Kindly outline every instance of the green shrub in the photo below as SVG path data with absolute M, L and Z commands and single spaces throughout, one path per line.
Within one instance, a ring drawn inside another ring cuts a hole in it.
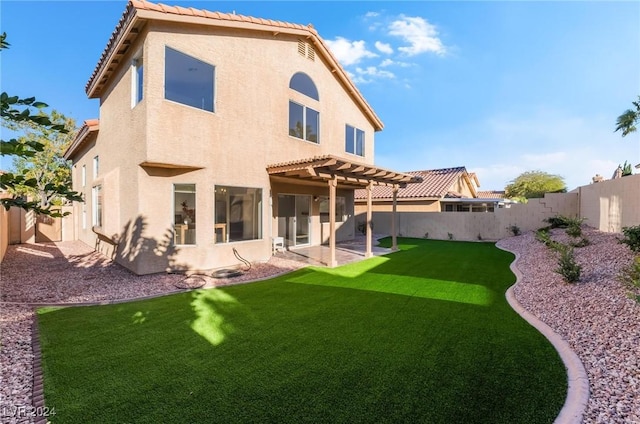
M 579 241 L 573 241 L 569 244 L 572 246 L 578 248 L 587 246 L 591 243 L 590 242 L 586 237 L 582 237 Z
M 512 234 L 513 236 L 517 236 L 521 234 L 521 229 L 516 225 L 511 225 L 507 227 L 506 227 Z
M 566 229 L 566 233 L 570 236 L 576 238 L 581 236 L 582 234 L 582 230 L 580 225 L 579 224 L 571 223 Z
M 585 218 L 572 218 L 561 215 L 557 215 L 554 217 L 548 218 L 543 221 L 549 223 L 551 228 L 563 228 L 576 227 L 580 227 L 585 220 Z
M 635 300 L 640 303 L 640 256 L 636 256 L 631 264 L 623 269 L 618 276 L 619 281 L 629 290 L 629 296 Z
M 537 229 L 535 237 L 539 241 L 549 248 L 556 251 L 560 251 L 564 246 L 564 245 L 551 239 L 549 231 L 549 227 L 543 227 L 545 228 Z
M 561 215 L 556 215 L 558 216 L 548 218 L 543 220 L 543 221 L 548 223 L 550 224 L 550 228 L 567 228 L 569 224 L 568 221 L 569 218 L 565 217 Z
M 635 252 L 640 252 L 640 225 L 636 226 L 628 227 L 623 227 L 622 231 L 625 237 L 625 238 L 621 239 L 620 242 L 628 245 L 631 250 Z
M 570 246 L 560 245 L 564 247 L 558 249 L 560 255 L 558 261 L 558 268 L 554 271 L 563 276 L 566 282 L 570 283 L 574 283 L 579 281 L 581 272 L 581 266 L 576 263 L 574 256 L 573 248 L 569 247 Z

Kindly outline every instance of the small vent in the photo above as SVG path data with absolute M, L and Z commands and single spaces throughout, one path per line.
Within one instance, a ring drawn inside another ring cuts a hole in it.
M 298 40 L 298 53 L 302 56 L 307 58 L 313 61 L 315 61 L 315 51 L 313 46 L 304 41 L 300 40 Z

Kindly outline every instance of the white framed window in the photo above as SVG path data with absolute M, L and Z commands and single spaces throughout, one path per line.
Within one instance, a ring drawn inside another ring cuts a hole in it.
M 86 165 L 84 165 L 82 166 L 81 175 L 81 183 L 82 187 L 85 187 L 86 185 Z
M 347 124 L 345 127 L 345 151 L 359 156 L 364 156 L 365 135 L 364 131 L 354 127 Z
M 142 101 L 143 97 L 144 75 L 144 65 L 142 53 L 140 53 L 136 58 L 132 60 L 131 72 L 132 86 L 132 108 Z
M 222 243 L 262 239 L 262 189 L 256 188 L 221 186 L 215 185 L 215 208 L 214 208 L 215 220 L 214 226 L 215 230 L 215 243 Z
M 174 245 L 196 245 L 196 184 L 174 184 L 173 188 L 174 194 L 173 199 L 174 211 Z
M 305 106 L 292 101 L 289 101 L 289 135 L 298 138 L 315 143 L 319 143 L 319 112 Z
M 298 138 L 319 144 L 319 130 L 320 126 L 319 119 L 319 112 L 306 105 L 289 100 L 289 135 Z M 314 100 L 319 102 L 319 94 L 317 88 L 311 78 L 302 72 L 298 72 L 291 77 L 290 81 L 289 88 Z
M 92 225 L 98 227 L 102 227 L 103 221 L 103 200 L 102 185 L 95 185 L 92 190 L 92 208 L 93 214 L 92 221 Z
M 326 196 L 322 196 L 320 199 L 319 205 L 320 223 L 326 223 L 330 222 L 330 199 Z M 346 213 L 346 202 L 345 197 L 341 196 L 336 196 L 336 201 L 335 222 L 344 222 L 345 217 Z
M 82 229 L 86 229 L 87 227 L 87 213 L 86 202 L 82 202 L 82 207 L 81 205 L 82 210 L 81 214 L 82 224 Z
M 214 112 L 215 84 L 215 67 L 210 64 L 166 46 L 165 47 L 165 99 L 211 112 Z
M 97 156 L 96 155 L 93 159 L 93 177 L 94 179 L 98 177 L 99 171 L 99 157 Z

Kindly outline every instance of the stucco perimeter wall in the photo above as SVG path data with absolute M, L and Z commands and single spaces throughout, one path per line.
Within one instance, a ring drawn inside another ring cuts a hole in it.
M 545 219 L 559 215 L 585 218 L 585 223 L 602 231 L 609 232 L 620 232 L 623 227 L 640 225 L 640 174 L 580 187 L 569 193 L 546 194 L 542 199 L 530 199 L 528 203 L 512 205 L 510 208 L 498 209 L 494 212 L 433 212 L 401 211 L 397 213 L 398 235 L 410 237 L 425 237 L 439 239 L 449 239 L 449 233 L 454 240 L 496 240 L 513 235 L 509 228 L 516 225 L 522 232 L 537 229 L 547 225 Z M 374 211 L 373 216 L 374 232 L 380 234 L 391 234 L 391 212 Z M 356 222 L 364 222 L 367 216 L 357 209 Z
M 0 207 L 0 262 L 2 262 L 8 246 L 9 242 L 9 213 L 4 207 Z
M 603 231 L 610 232 L 620 232 L 623 227 L 640 225 L 640 173 L 613 180 L 609 180 L 586 186 L 580 187 L 580 216 L 586 218 L 586 223 Z
M 544 219 L 558 215 L 576 217 L 578 209 L 578 193 L 566 193 L 564 194 L 547 194 L 543 199 L 531 199 L 527 204 L 515 205 L 507 209 L 499 209 L 493 212 L 397 212 L 397 219 L 398 235 L 409 237 L 447 239 L 451 237 L 456 240 L 498 240 L 512 235 L 509 227 L 516 226 L 522 231 L 535 230 L 546 225 Z M 374 232 L 380 234 L 391 234 L 391 212 L 373 212 Z M 361 214 L 356 218 L 357 222 L 364 221 L 366 216 Z

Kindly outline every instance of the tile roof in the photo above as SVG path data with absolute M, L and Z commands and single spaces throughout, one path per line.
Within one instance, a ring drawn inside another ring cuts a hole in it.
M 96 134 L 99 130 L 99 119 L 89 119 L 85 120 L 82 126 L 79 130 L 75 138 L 64 153 L 63 156 L 65 159 L 69 159 L 86 143 L 91 139 L 90 135 Z
M 256 31 L 271 32 L 275 35 L 283 33 L 305 37 L 310 43 L 314 44 L 319 54 L 325 58 L 328 66 L 372 122 L 376 130 L 382 130 L 383 124 L 342 67 L 318 33 L 311 24 L 305 25 L 228 13 L 212 12 L 208 10 L 165 5 L 160 3 L 154 3 L 144 0 L 130 0 L 123 14 L 115 28 L 85 88 L 87 95 L 91 98 L 100 97 L 103 88 L 115 71 L 120 60 L 127 52 L 129 47 L 147 20 L 183 21 L 202 25 L 238 28 Z
M 454 167 L 441 169 L 407 172 L 407 174 L 423 178 L 421 183 L 410 184 L 405 188 L 398 189 L 397 199 L 413 199 L 436 198 L 441 198 L 449 194 L 453 194 L 451 188 L 454 183 L 467 172 L 465 167 Z M 393 199 L 393 189 L 389 187 L 381 187 L 375 186 L 372 191 L 372 199 L 378 200 Z M 355 190 L 355 200 L 361 200 L 366 199 L 366 190 Z
M 478 198 L 487 199 L 501 199 L 505 198 L 505 191 L 480 191 L 477 193 L 478 197 Z

